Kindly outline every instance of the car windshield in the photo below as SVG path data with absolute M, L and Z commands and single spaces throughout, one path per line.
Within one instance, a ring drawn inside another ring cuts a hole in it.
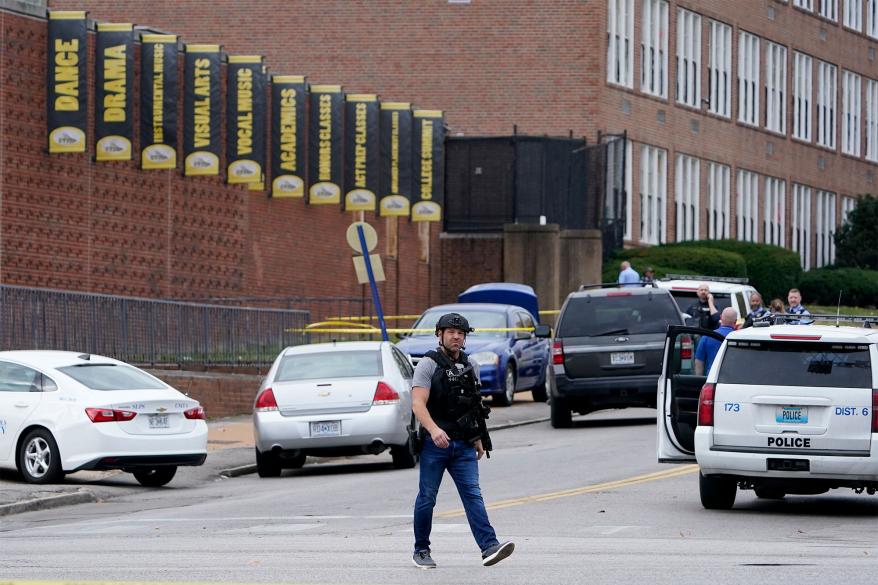
M 872 379 L 870 353 L 867 345 L 844 344 L 781 342 L 747 342 L 730 340 L 721 364 L 717 383 L 760 385 L 819 387 L 871 388 Z
M 168 386 L 146 373 L 134 367 L 122 364 L 102 363 L 80 364 L 58 368 L 58 370 L 82 384 L 93 390 L 107 391 L 128 390 L 166 389 Z
M 274 380 L 278 382 L 316 379 L 329 379 L 359 377 L 378 377 L 383 375 L 381 352 L 377 350 L 361 350 L 357 351 L 332 351 L 287 355 L 282 359 Z
M 670 324 L 681 324 L 677 308 L 668 294 L 649 294 L 631 295 L 575 297 L 570 299 L 561 318 L 558 330 L 558 337 L 590 337 L 610 335 L 626 335 L 664 333 Z
M 472 328 L 477 329 L 488 329 L 507 328 L 506 314 L 502 312 L 478 311 L 457 311 L 466 318 Z M 441 316 L 450 312 L 446 310 L 427 311 L 414 325 L 413 329 L 425 329 L 429 331 L 415 333 L 414 336 L 433 336 L 436 324 Z M 506 337 L 510 333 L 501 331 L 477 331 L 468 335 L 472 337 Z
M 671 290 L 671 294 L 676 301 L 681 311 L 686 312 L 692 304 L 699 300 L 696 291 L 682 290 Z M 732 299 L 730 294 L 726 293 L 713 293 L 715 306 L 720 314 L 724 308 L 732 306 Z

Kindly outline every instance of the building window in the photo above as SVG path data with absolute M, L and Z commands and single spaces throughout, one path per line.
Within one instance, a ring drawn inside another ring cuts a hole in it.
M 666 242 L 666 207 L 667 185 L 667 150 L 644 145 L 641 149 L 640 164 L 640 209 L 641 220 L 640 225 L 641 241 L 650 244 L 658 244 Z
M 809 142 L 812 140 L 811 125 L 812 84 L 813 70 L 811 57 L 802 53 L 794 52 L 793 97 L 793 137 Z
M 758 242 L 758 175 L 752 172 L 738 169 L 737 178 L 737 240 Z
M 854 197 L 844 196 L 841 199 L 841 215 L 842 223 L 848 223 L 849 214 L 852 212 L 856 205 L 856 200 Z
M 785 247 L 785 188 L 786 182 L 782 179 L 771 177 L 765 177 L 764 211 L 764 243 Z
M 630 240 L 632 237 L 632 213 L 633 195 L 632 191 L 633 179 L 632 173 L 633 163 L 632 158 L 633 152 L 631 140 L 626 140 L 625 161 L 626 159 L 625 170 L 625 185 L 626 217 L 625 230 L 623 238 Z
M 707 167 L 708 173 L 708 206 L 707 213 L 708 239 L 725 239 L 730 237 L 730 178 L 731 170 L 729 166 L 710 162 Z
M 739 98 L 738 102 L 739 112 L 738 121 L 755 126 L 759 124 L 759 65 L 760 61 L 759 48 L 759 37 L 742 31 L 739 36 L 738 75 L 739 79 Z
M 862 28 L 863 20 L 862 16 L 863 10 L 863 0 L 845 0 L 844 5 L 844 13 L 843 22 L 844 26 L 854 30 L 858 32 L 862 32 Z
M 866 0 L 866 34 L 873 38 L 878 38 L 878 0 Z
M 856 156 L 860 156 L 861 148 L 861 93 L 862 85 L 860 76 L 848 71 L 843 71 L 842 82 L 843 98 L 842 141 L 842 152 Z
M 817 144 L 833 149 L 836 149 L 836 120 L 837 70 L 836 66 L 822 61 L 818 61 L 817 104 Z
M 710 21 L 709 46 L 709 75 L 710 95 L 709 112 L 728 118 L 731 117 L 731 97 L 732 41 L 732 27 L 716 21 Z
M 819 7 L 819 15 L 827 19 L 837 22 L 838 18 L 838 0 L 820 0 Z
M 676 241 L 694 240 L 699 239 L 699 212 L 700 190 L 700 160 L 690 156 L 678 155 L 676 161 L 675 189 L 676 195 Z
M 643 0 L 641 57 L 641 90 L 646 93 L 666 98 L 667 94 L 668 46 L 668 2 L 664 0 Z
M 878 81 L 868 79 L 866 89 L 866 157 L 869 161 L 878 162 Z
M 786 134 L 786 97 L 787 51 L 785 47 L 768 41 L 766 48 L 765 98 L 766 116 L 766 129 L 783 134 Z
M 836 222 L 836 194 L 831 192 L 818 190 L 816 194 L 816 227 L 815 234 L 817 242 L 816 259 L 816 267 L 818 268 L 835 263 L 835 251 L 834 238 Z
M 678 102 L 696 108 L 700 108 L 701 38 L 701 16 L 688 10 L 678 9 L 677 38 L 677 84 L 676 93 Z
M 793 2 L 794 6 L 810 11 L 813 11 L 813 0 L 794 0 Z
M 792 235 L 792 250 L 799 254 L 802 268 L 806 270 L 810 268 L 811 218 L 811 199 L 812 191 L 810 187 L 793 183 L 793 192 L 791 221 Z
M 632 45 L 634 18 L 633 0 L 608 0 L 608 42 L 607 65 L 607 82 L 633 88 L 633 52 Z

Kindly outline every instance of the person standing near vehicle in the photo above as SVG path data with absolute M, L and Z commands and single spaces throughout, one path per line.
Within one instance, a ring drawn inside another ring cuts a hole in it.
M 695 355 L 695 375 L 702 376 L 708 374 L 711 366 L 721 346 L 721 341 L 717 340 L 712 337 L 705 335 L 699 341 Z M 726 307 L 722 312 L 720 320 L 720 327 L 715 331 L 724 337 L 735 330 L 734 328 L 737 318 L 735 310 L 730 307 Z
M 423 445 L 420 455 L 419 490 L 415 503 L 413 525 L 415 538 L 413 560 L 415 566 L 425 569 L 437 568 L 431 556 L 430 539 L 433 513 L 440 484 L 445 471 L 449 472 L 459 492 L 471 531 L 482 553 L 482 564 L 489 567 L 512 554 L 515 544 L 510 541 L 500 543 L 489 521 L 479 483 L 478 461 L 485 453 L 479 431 L 462 422 L 472 410 L 473 391 L 480 406 L 479 365 L 463 351 L 467 334 L 473 331 L 464 317 L 456 312 L 440 316 L 436 326 L 439 347 L 422 358 L 415 369 L 412 392 L 412 409 L 422 427 Z
M 749 298 L 750 310 L 746 317 L 742 328 L 747 328 L 753 326 L 755 320 L 761 320 L 769 314 L 769 310 L 763 306 L 763 301 L 761 295 L 757 292 L 752 292 Z
M 697 289 L 697 295 L 698 299 L 690 305 L 686 312 L 691 317 L 698 319 L 698 327 L 704 329 L 715 330 L 719 324 L 720 318 L 720 314 L 714 302 L 714 298 L 709 289 L 709 285 L 705 283 L 701 283 Z
M 656 279 L 655 277 L 655 273 L 654 269 L 650 266 L 649 266 L 644 270 L 644 274 L 641 280 L 644 285 L 649 285 L 654 283 Z
M 788 295 L 788 300 L 789 306 L 786 313 L 793 315 L 797 315 L 803 318 L 792 320 L 786 324 L 799 324 L 804 325 L 813 323 L 812 319 L 805 318 L 811 316 L 810 312 L 801 304 L 802 298 L 801 292 L 798 289 L 794 288 L 789 290 Z
M 631 266 L 630 262 L 626 261 L 622 261 L 620 266 L 620 270 L 618 278 L 618 283 L 623 286 L 641 286 L 640 275 Z

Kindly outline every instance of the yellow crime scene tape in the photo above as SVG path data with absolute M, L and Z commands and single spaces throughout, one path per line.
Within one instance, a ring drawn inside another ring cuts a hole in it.
M 335 316 L 326 318 L 329 321 L 342 321 L 347 322 L 356 321 L 377 321 L 378 317 L 374 315 L 370 316 Z M 384 316 L 385 321 L 393 320 L 416 319 L 421 318 L 420 314 L 415 315 L 398 315 Z M 556 315 L 560 313 L 560 310 L 542 310 L 538 312 L 541 315 Z
M 332 316 L 323 321 L 312 323 L 302 328 L 287 329 L 286 332 L 293 333 L 336 333 L 343 334 L 380 335 L 381 329 L 366 322 L 379 320 L 377 315 L 369 316 Z M 394 328 L 386 328 L 387 333 L 400 334 L 423 333 L 433 334 L 436 329 Z M 533 332 L 534 328 L 475 328 L 473 333 L 501 332 L 516 332 L 520 331 Z M 384 321 L 412 320 L 418 319 L 422 316 L 418 315 L 394 315 L 384 316 Z M 559 314 L 561 310 L 541 310 L 540 315 L 546 316 Z

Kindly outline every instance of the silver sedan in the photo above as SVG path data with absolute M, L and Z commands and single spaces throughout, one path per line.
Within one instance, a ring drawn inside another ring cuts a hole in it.
M 381 453 L 389 447 L 395 468 L 412 468 L 418 461 L 410 448 L 407 427 L 416 428 L 411 408 L 411 384 L 413 369 L 408 357 L 390 342 L 339 342 L 289 347 L 283 350 L 273 363 L 260 388 L 255 401 L 254 412 L 257 469 L 261 477 L 277 477 L 283 468 L 303 467 L 307 455 L 332 456 Z

